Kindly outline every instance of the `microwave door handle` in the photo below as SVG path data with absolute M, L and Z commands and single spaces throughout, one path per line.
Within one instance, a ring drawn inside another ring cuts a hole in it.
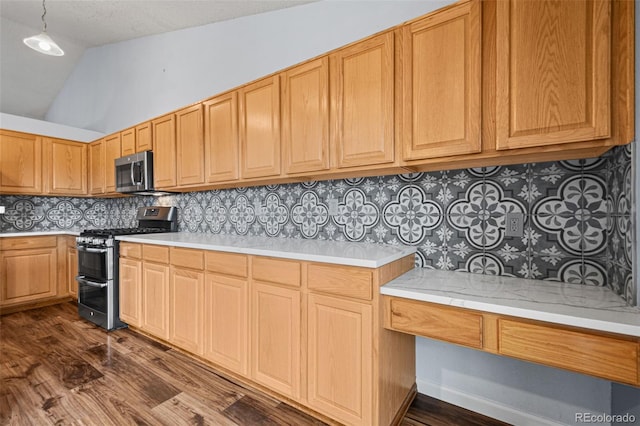
M 75 279 L 77 282 L 88 285 L 92 287 L 101 288 L 107 287 L 107 283 L 102 283 L 88 280 L 83 276 L 76 276 Z
M 130 176 L 132 185 L 136 185 L 136 183 L 134 175 L 134 167 L 135 163 L 133 161 L 130 165 Z

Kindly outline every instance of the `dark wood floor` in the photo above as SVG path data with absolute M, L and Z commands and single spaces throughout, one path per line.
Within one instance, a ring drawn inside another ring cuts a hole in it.
M 184 425 L 319 425 L 323 423 L 288 405 L 256 391 L 234 383 L 217 374 L 209 367 L 179 352 L 127 329 L 108 333 L 79 318 L 74 303 L 63 304 L 7 315 L 0 318 L 0 424 L 19 425 Z M 419 394 L 403 422 L 406 425 L 504 425 L 499 422 Z

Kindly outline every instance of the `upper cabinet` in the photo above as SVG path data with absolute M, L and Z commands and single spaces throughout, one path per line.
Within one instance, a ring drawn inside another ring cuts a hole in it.
M 156 189 L 171 188 L 176 187 L 176 149 L 175 114 L 169 114 L 152 121 L 152 128 L 154 151 L 154 186 Z
M 87 144 L 84 143 L 57 139 L 43 138 L 43 168 L 45 192 L 49 194 L 64 195 L 85 195 L 87 192 Z
M 136 135 L 135 128 L 130 128 L 125 130 L 120 133 L 121 141 L 121 156 L 127 156 L 136 153 Z
M 238 109 L 237 92 L 233 91 L 216 97 L 203 103 L 204 111 L 204 147 L 205 175 L 207 183 L 216 183 L 237 180 L 239 176 L 239 146 L 238 123 Z
M 280 76 L 276 75 L 256 82 L 243 87 L 239 90 L 240 121 L 241 165 L 241 177 L 246 178 L 253 178 L 277 176 L 281 173 L 280 157 L 281 153 L 280 128 Z
M 149 121 L 136 126 L 135 130 L 136 136 L 136 142 L 135 140 L 136 148 L 136 152 L 141 152 L 151 150 L 153 149 L 153 140 L 152 123 Z
M 480 2 L 470 2 L 451 7 L 404 26 L 402 30 L 402 55 L 403 134 L 404 160 L 411 160 L 473 153 L 481 151 L 481 6 Z
M 2 130 L 0 132 L 0 192 L 10 194 L 41 194 L 43 189 L 42 184 L 42 160 L 41 137 L 34 135 Z
M 340 168 L 375 165 L 395 162 L 394 127 L 394 31 L 389 31 L 340 50 L 330 55 L 330 67 L 332 130 L 333 166 Z
M 611 77 L 611 1 L 518 0 L 496 1 L 496 86 L 496 150 L 542 146 L 600 139 L 610 137 L 611 107 L 610 97 Z
M 115 193 L 116 186 L 115 177 L 115 160 L 121 156 L 121 137 L 120 133 L 108 136 L 104 139 L 105 149 L 104 147 L 105 157 L 105 193 Z
M 89 193 L 92 195 L 97 195 L 105 193 L 105 166 L 104 139 L 90 144 L 88 152 L 89 176 Z
M 282 74 L 282 108 L 283 112 L 282 121 L 282 135 L 284 170 L 285 174 L 302 173 L 320 171 L 329 169 L 329 60 L 327 56 L 304 64 L 288 70 Z
M 176 164 L 177 186 L 185 186 L 204 183 L 204 148 L 203 115 L 203 106 L 199 104 L 181 110 L 175 113 L 176 121 Z

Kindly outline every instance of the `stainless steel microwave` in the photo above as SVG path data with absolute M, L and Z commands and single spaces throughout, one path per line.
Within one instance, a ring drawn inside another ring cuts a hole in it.
M 115 160 L 115 169 L 116 191 L 122 193 L 148 193 L 153 191 L 153 155 L 152 151 L 146 151 L 119 158 Z

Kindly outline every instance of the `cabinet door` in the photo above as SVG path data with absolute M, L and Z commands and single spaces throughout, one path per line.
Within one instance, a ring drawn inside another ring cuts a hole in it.
M 610 87 L 611 1 L 565 1 L 561 0 L 527 1 L 497 1 L 497 44 L 496 149 L 510 149 L 606 138 L 610 135 L 611 106 L 610 101 Z
M 170 312 L 169 341 L 179 347 L 196 354 L 202 354 L 202 328 L 203 324 L 202 311 L 204 276 L 203 272 L 175 267 L 171 267 L 170 286 Z
M 204 132 L 205 140 L 205 173 L 207 182 L 213 183 L 236 180 L 239 178 L 239 153 L 238 120 L 237 92 L 230 92 L 210 100 L 204 103 L 205 128 Z
M 199 104 L 179 111 L 175 114 L 176 118 L 176 137 L 177 155 L 176 159 L 177 182 L 177 186 L 199 184 L 204 183 L 204 144 L 203 121 L 203 107 Z
M 105 192 L 105 153 L 103 140 L 101 140 L 90 144 L 88 153 L 89 173 L 89 191 L 91 195 L 102 194 Z
M 120 257 L 120 267 L 119 299 L 120 303 L 120 319 L 129 325 L 139 327 L 142 323 L 142 267 L 142 261 Z
M 44 298 L 56 296 L 57 292 L 57 248 L 51 248 L 16 250 L 7 250 L 0 252 L 0 305 L 7 305 L 38 300 Z
M 204 310 L 204 357 L 229 370 L 244 376 L 248 376 L 248 343 L 249 339 L 248 332 L 248 284 L 246 279 L 233 278 L 215 274 L 207 273 L 205 281 L 204 292 L 205 305 Z
M 77 251 L 75 247 L 67 247 L 67 280 L 68 290 L 71 295 L 76 299 L 78 298 L 78 284 L 75 278 L 78 274 L 78 258 Z
M 281 171 L 280 160 L 280 97 L 279 76 L 277 75 L 246 86 L 239 90 L 240 100 L 240 129 L 241 151 L 241 178 L 253 178 L 279 175 Z
M 0 133 L 0 192 L 8 194 L 38 194 L 42 193 L 42 163 L 41 140 L 39 136 L 1 130 Z
M 121 156 L 121 142 L 120 133 L 109 136 L 104 139 L 105 143 L 105 193 L 111 193 L 115 192 L 116 185 L 115 178 L 115 160 Z
M 136 153 L 136 128 L 131 128 L 121 132 L 121 155 L 124 156 L 131 155 Z
M 252 286 L 252 377 L 255 381 L 293 398 L 299 398 L 300 391 L 300 291 L 254 282 Z
M 136 152 L 141 152 L 151 150 L 153 149 L 152 126 L 152 122 L 146 122 L 135 127 L 136 137 Z
M 286 71 L 283 75 L 283 97 L 282 137 L 285 173 L 298 173 L 325 170 L 329 168 L 329 81 L 328 56 L 304 64 Z
M 160 264 L 148 262 L 143 262 L 142 295 L 142 328 L 154 335 L 162 339 L 168 340 L 169 336 L 169 266 L 164 264 Z
M 404 160 L 411 160 L 479 152 L 481 148 L 481 19 L 481 2 L 472 1 L 429 16 L 402 28 L 403 58 L 403 134 Z
M 334 158 L 333 165 L 339 168 L 390 163 L 394 161 L 394 33 L 390 31 L 381 35 L 366 40 L 332 54 L 330 58 L 331 74 L 332 132 L 332 143 L 334 150 Z
M 60 195 L 85 195 L 87 191 L 87 145 L 83 143 L 54 139 L 44 139 L 43 143 L 45 172 L 46 193 Z
M 170 114 L 152 121 L 152 128 L 154 151 L 154 185 L 156 189 L 176 187 L 176 155 L 175 118 L 174 114 Z
M 360 424 L 367 425 L 372 423 L 372 360 L 373 356 L 372 339 L 372 307 L 368 305 L 309 293 L 308 300 L 308 395 L 309 405 L 320 412 L 347 424 Z

